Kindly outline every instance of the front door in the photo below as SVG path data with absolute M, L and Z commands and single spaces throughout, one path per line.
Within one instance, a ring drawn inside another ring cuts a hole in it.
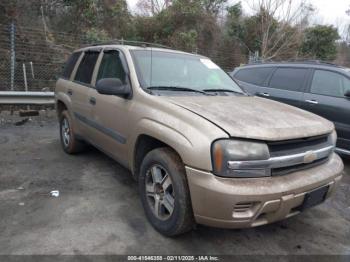
M 89 100 L 92 105 L 91 117 L 94 124 L 94 128 L 90 134 L 90 140 L 98 147 L 116 159 L 122 164 L 127 165 L 127 153 L 128 153 L 126 144 L 128 140 L 129 121 L 129 110 L 132 104 L 131 100 L 116 96 L 99 94 L 93 87 L 89 93 Z M 104 52 L 96 78 L 96 84 L 100 79 L 107 78 L 118 78 L 125 84 L 130 84 L 129 80 L 121 62 L 121 53 L 116 50 L 108 50 Z
M 273 74 L 269 82 L 268 87 L 263 88 L 260 95 L 261 96 L 285 103 L 293 106 L 300 107 L 303 96 L 303 93 L 305 89 L 307 77 L 309 72 L 309 70 L 305 68 L 279 67 Z

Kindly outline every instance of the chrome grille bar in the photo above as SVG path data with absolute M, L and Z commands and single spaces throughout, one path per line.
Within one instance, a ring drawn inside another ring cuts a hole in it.
M 264 160 L 240 161 L 228 161 L 228 167 L 233 170 L 246 169 L 277 168 L 287 167 L 302 164 L 308 164 L 327 157 L 334 151 L 334 146 L 329 146 L 324 148 L 308 151 L 301 153 L 290 155 L 274 157 Z

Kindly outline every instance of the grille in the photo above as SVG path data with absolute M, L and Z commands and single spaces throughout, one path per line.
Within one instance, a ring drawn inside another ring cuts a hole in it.
M 234 206 L 234 212 L 237 212 L 242 213 L 247 211 L 251 209 L 253 205 L 253 203 L 251 202 L 246 202 L 244 203 L 239 203 Z
M 281 176 L 286 175 L 293 172 L 304 170 L 310 168 L 315 167 L 324 163 L 328 160 L 328 157 L 320 159 L 319 159 L 312 163 L 308 164 L 302 164 L 293 166 L 278 168 L 271 169 L 271 175 L 274 176 Z
M 307 138 L 291 140 L 274 142 L 269 142 L 268 145 L 271 157 L 281 156 L 295 154 L 305 152 L 310 150 L 314 150 L 326 147 L 331 145 L 331 141 L 329 140 L 328 135 L 322 135 L 324 136 L 309 137 Z
M 291 140 L 274 142 L 269 142 L 268 145 L 270 152 L 271 157 L 285 156 L 290 155 L 307 152 L 307 151 L 321 149 L 332 145 L 330 138 L 327 134 L 322 136 L 319 136 L 300 139 Z M 305 164 L 300 164 L 286 167 L 276 168 L 271 169 L 271 176 L 280 176 L 290 174 L 288 173 L 299 171 L 317 166 L 323 164 L 329 159 L 329 155 L 327 157 L 319 159 L 311 163 Z

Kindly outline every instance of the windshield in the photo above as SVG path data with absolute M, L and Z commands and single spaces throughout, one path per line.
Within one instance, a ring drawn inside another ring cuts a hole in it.
M 182 54 L 163 51 L 139 50 L 132 50 L 131 52 L 137 72 L 138 78 L 142 87 L 144 88 L 161 87 L 171 87 L 188 88 L 201 91 L 210 90 L 210 91 L 223 90 L 243 93 L 239 86 L 221 69 L 209 59 L 194 55 L 188 54 Z

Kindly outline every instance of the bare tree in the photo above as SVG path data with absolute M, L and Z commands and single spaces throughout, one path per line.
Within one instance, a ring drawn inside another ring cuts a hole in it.
M 290 55 L 291 52 L 295 52 L 298 48 L 296 48 L 301 42 L 303 31 L 307 25 L 309 16 L 313 13 L 314 9 L 307 1 L 297 0 L 246 0 L 248 5 L 256 14 L 259 20 L 258 23 L 260 28 L 258 29 L 260 36 L 261 57 L 265 59 L 272 59 L 278 56 L 282 56 L 286 54 Z
M 140 12 L 144 15 L 153 15 L 157 14 L 166 8 L 169 7 L 172 1 L 170 0 L 139 0 L 137 4 L 137 7 Z
M 350 45 L 350 25 L 348 24 L 344 26 L 343 35 L 345 36 L 345 40 L 348 45 Z M 348 8 L 345 12 L 349 17 L 350 15 L 350 6 L 349 9 Z

